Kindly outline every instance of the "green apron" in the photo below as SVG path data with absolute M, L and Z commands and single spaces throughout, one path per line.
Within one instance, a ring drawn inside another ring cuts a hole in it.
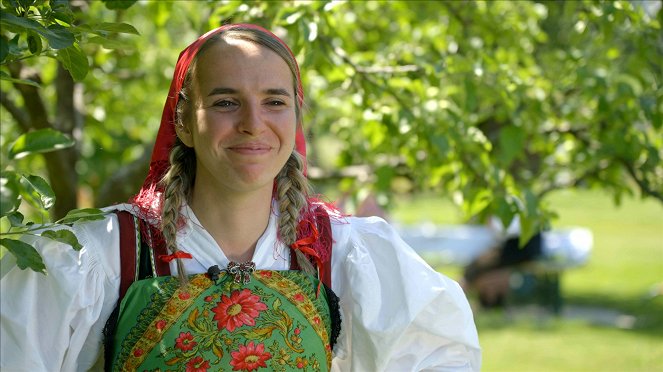
M 288 371 L 328 371 L 331 366 L 331 348 L 330 344 L 331 322 L 327 294 L 321 290 L 317 296 L 318 280 L 300 271 L 279 271 L 257 270 L 251 274 L 248 283 L 237 284 L 232 276 L 223 271 L 214 283 L 207 274 L 192 275 L 184 288 L 177 277 L 164 276 L 136 281 L 129 288 L 120 306 L 119 320 L 114 339 L 112 367 L 114 371 L 252 371 L 259 370 Z

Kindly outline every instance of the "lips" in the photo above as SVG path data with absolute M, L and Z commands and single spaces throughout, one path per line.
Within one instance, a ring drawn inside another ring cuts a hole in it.
M 249 143 L 245 143 L 237 144 L 227 147 L 228 150 L 241 154 L 245 154 L 249 155 L 254 154 L 262 154 L 270 152 L 272 148 L 271 146 L 265 143 L 259 142 L 251 142 Z

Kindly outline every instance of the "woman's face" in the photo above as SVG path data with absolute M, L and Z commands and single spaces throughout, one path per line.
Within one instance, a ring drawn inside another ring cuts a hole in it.
M 295 144 L 296 114 L 293 76 L 287 64 L 279 55 L 267 48 L 248 41 L 227 38 L 214 43 L 198 59 L 191 89 L 191 108 L 184 119 L 184 126 L 177 133 L 184 144 L 194 148 L 197 158 L 196 187 L 205 185 L 221 192 L 245 192 L 267 187 L 271 193 L 273 180 L 284 165 L 292 152 Z

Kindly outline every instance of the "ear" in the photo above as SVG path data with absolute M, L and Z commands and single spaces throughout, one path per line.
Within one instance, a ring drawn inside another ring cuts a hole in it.
M 193 147 L 193 140 L 191 131 L 188 127 L 187 125 L 181 124 L 175 124 L 176 133 L 178 137 L 186 147 Z

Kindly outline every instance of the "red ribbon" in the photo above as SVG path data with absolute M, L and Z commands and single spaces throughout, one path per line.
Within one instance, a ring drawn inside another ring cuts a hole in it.
M 291 246 L 292 249 L 301 251 L 303 253 L 311 257 L 316 261 L 319 277 L 319 282 L 316 296 L 319 295 L 320 290 L 325 267 L 321 257 L 312 245 L 319 240 L 319 233 L 314 224 L 310 221 L 306 220 L 302 220 L 299 225 L 301 231 L 307 222 L 311 230 L 311 234 L 296 241 Z
M 186 252 L 180 251 L 176 251 L 175 253 L 168 255 L 160 255 L 159 258 L 160 259 L 165 262 L 168 263 L 173 260 L 177 258 L 184 258 L 189 259 L 193 258 L 192 255 Z

